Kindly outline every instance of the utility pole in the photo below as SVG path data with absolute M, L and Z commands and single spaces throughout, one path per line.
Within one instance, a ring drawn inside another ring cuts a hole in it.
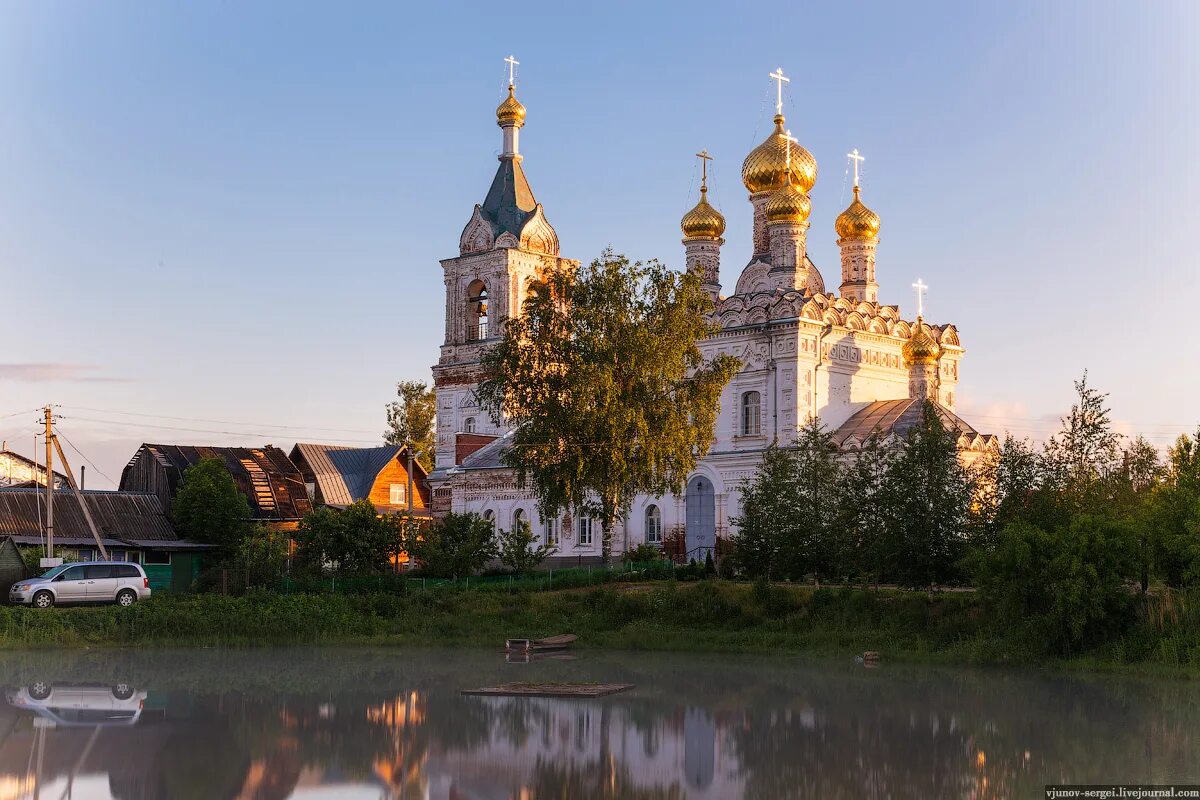
M 46 459 L 46 555 L 41 561 L 41 566 L 46 569 L 61 565 L 62 561 L 54 557 L 54 542 L 53 503 L 54 495 L 53 486 L 54 482 L 53 463 L 54 440 L 52 427 L 53 423 L 53 413 L 51 405 L 47 405 L 44 409 Z

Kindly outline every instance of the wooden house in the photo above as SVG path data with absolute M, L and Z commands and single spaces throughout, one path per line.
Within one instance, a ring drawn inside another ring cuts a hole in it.
M 406 514 L 409 510 L 408 451 L 400 446 L 385 446 L 370 448 L 353 448 L 334 445 L 299 443 L 291 451 L 290 458 L 302 474 L 310 497 L 314 504 L 342 508 L 361 500 L 369 500 L 379 513 Z M 429 490 L 425 470 L 413 459 L 412 489 L 413 493 L 411 507 L 415 516 L 428 516 Z
M 270 445 L 258 448 L 212 447 L 152 444 L 146 443 L 140 447 L 122 473 L 120 489 L 124 491 L 149 492 L 156 495 L 168 515 L 186 469 L 206 458 L 216 458 L 222 461 L 233 477 L 237 487 L 250 503 L 252 519 L 276 531 L 294 532 L 303 516 L 312 508 L 301 473 L 282 450 Z
M 6 598 L 10 587 L 14 584 L 28 577 L 31 571 L 27 567 L 20 551 L 10 536 L 0 537 L 0 599 Z
M 153 589 L 189 590 L 199 571 L 199 560 L 209 546 L 180 539 L 167 517 L 157 496 L 153 494 L 122 491 L 83 491 L 83 496 L 111 560 L 142 563 Z M 0 489 L 0 534 L 20 548 L 44 546 L 45 493 L 43 489 Z M 68 556 L 75 560 L 92 560 L 100 557 L 94 538 L 74 494 L 65 490 L 54 494 L 55 554 Z
M 12 451 L 7 448 L 7 441 L 0 450 L 0 488 L 41 486 L 45 486 L 46 474 L 45 466 L 31 459 Z M 56 471 L 54 475 L 56 489 L 63 489 L 67 487 L 67 479 L 64 475 Z

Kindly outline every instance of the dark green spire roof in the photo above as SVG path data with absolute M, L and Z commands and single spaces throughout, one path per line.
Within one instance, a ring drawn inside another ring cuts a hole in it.
M 481 207 L 482 214 L 492 223 L 496 237 L 506 232 L 519 237 L 523 227 L 535 209 L 536 201 L 521 165 L 519 158 L 502 158 L 490 188 Z

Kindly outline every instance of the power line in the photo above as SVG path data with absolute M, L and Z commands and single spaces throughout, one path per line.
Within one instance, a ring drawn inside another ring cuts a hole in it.
M 62 433 L 60 427 L 56 432 L 59 437 L 66 441 L 73 451 L 77 454 L 102 477 L 114 486 L 119 484 L 101 470 L 81 451 L 76 447 L 66 435 Z
M 262 432 L 235 430 L 219 430 L 178 426 L 159 425 L 143 422 L 126 422 L 114 420 L 92 418 L 70 415 L 70 419 L 102 424 L 176 431 L 235 436 L 251 436 L 269 438 L 279 436 L 282 431 Z M 352 439 L 337 437 L 338 441 L 345 442 L 371 444 L 379 445 L 381 438 L 367 440 L 361 439 Z
M 348 429 L 313 426 L 297 426 L 215 419 L 185 417 L 155 414 L 146 412 L 133 412 L 75 406 L 68 406 L 79 410 L 125 416 L 144 417 L 189 422 L 201 422 L 218 424 L 241 425 L 265 428 L 272 428 L 311 431 L 319 431 L 353 433 L 374 433 L 363 429 Z

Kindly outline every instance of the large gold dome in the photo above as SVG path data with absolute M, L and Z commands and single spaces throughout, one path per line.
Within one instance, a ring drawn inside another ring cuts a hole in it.
M 787 147 L 791 152 L 790 164 L 793 183 L 804 193 L 810 192 L 817 178 L 817 163 L 811 153 L 795 142 L 789 142 L 784 127 L 784 117 L 780 114 L 774 117 L 775 130 L 745 158 L 742 169 L 742 178 L 746 187 L 751 194 L 779 189 L 787 183 Z
M 940 355 L 940 347 L 930 334 L 928 328 L 919 315 L 910 339 L 902 347 L 902 352 L 906 365 L 927 364 L 936 363 Z
M 702 185 L 699 203 L 684 215 L 681 221 L 681 230 L 686 238 L 698 238 L 719 239 L 724 232 L 726 225 L 724 217 L 712 206 L 708 202 L 706 196 L 708 190 Z
M 811 199 L 793 183 L 789 182 L 772 193 L 765 203 L 765 214 L 768 222 L 803 222 L 807 220 L 811 211 Z
M 837 217 L 835 223 L 835 230 L 840 238 L 878 238 L 880 226 L 880 219 L 878 215 L 862 203 L 860 199 L 860 187 L 854 186 L 854 198 L 850 206 Z
M 519 128 L 523 127 L 526 115 L 526 108 L 515 98 L 514 87 L 511 83 L 508 87 L 508 96 L 498 107 L 496 113 L 498 126 L 503 127 L 514 125 Z

